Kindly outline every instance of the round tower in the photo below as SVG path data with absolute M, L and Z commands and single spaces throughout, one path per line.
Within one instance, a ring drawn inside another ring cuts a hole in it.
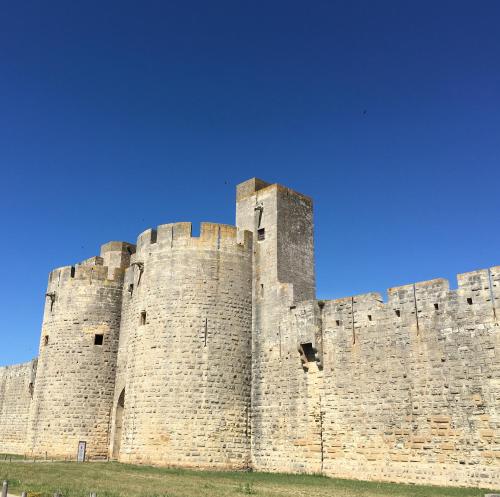
M 252 251 L 251 234 L 226 225 L 202 223 L 199 237 L 191 236 L 191 223 L 178 223 L 159 226 L 156 230 L 148 230 L 139 236 L 137 248 L 125 277 L 122 318 L 111 442 L 112 456 L 124 462 L 140 462 L 210 468 L 246 468 L 250 461 L 250 433 L 249 422 L 252 298 Z
M 110 415 L 113 398 L 121 312 L 121 304 L 124 270 L 128 265 L 135 246 L 122 242 L 110 242 L 101 247 L 101 257 L 94 257 L 74 266 L 58 268 L 50 273 L 47 291 L 41 337 L 37 375 L 30 413 L 28 448 L 35 455 L 64 458 L 76 458 L 78 451 L 84 449 L 86 459 L 107 458 Z

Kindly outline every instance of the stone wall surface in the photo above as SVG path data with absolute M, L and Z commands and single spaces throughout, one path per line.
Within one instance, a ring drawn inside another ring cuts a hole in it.
M 24 363 L 0 368 L 0 454 L 24 454 L 26 449 L 26 434 L 28 426 L 28 418 L 36 371 L 36 360 Z
M 191 237 L 191 222 L 161 225 L 140 235 L 131 268 L 127 271 L 123 298 L 122 331 L 120 341 L 114 409 L 112 451 L 119 460 L 195 467 L 246 468 L 250 463 L 250 371 L 252 247 L 250 232 L 239 232 L 232 226 L 202 223 L 199 237 Z
M 0 451 L 74 459 L 79 441 L 86 441 L 88 458 L 111 458 L 126 462 L 204 468 L 316 473 L 347 478 L 500 488 L 500 266 L 458 275 L 458 289 L 450 289 L 448 280 L 438 279 L 390 289 L 386 302 L 378 292 L 326 301 L 316 301 L 312 199 L 290 189 L 254 178 L 237 186 L 236 227 L 202 222 L 200 236 L 192 236 L 191 223 L 165 224 L 141 233 L 136 247 L 121 241 L 103 245 L 100 256 L 52 272 L 49 278 L 38 361 L 0 369 Z
M 30 417 L 27 441 L 27 450 L 30 454 L 53 457 L 75 458 L 80 440 L 87 443 L 87 458 L 106 458 L 108 451 L 108 433 L 113 395 L 120 322 L 123 275 L 123 268 L 128 265 L 133 246 L 120 242 L 111 242 L 102 247 L 101 256 L 89 259 L 78 265 L 56 269 L 50 273 L 46 298 L 39 353 L 37 377 L 33 400 L 30 407 Z M 105 259 L 109 266 L 104 265 Z
M 331 475 L 353 477 L 361 471 L 371 479 L 386 479 L 408 482 L 499 487 L 500 483 L 500 336 L 497 317 L 500 310 L 500 268 L 495 268 L 458 275 L 458 290 L 449 290 L 447 280 L 436 280 L 390 289 L 387 305 L 381 302 L 380 296 L 373 294 L 326 302 L 322 311 L 324 364 L 323 423 L 324 472 Z
M 291 350 L 286 344 L 285 329 L 281 330 L 281 318 L 296 300 L 314 299 L 315 287 L 313 248 L 312 200 L 280 185 L 269 185 L 251 180 L 238 186 L 237 197 L 237 225 L 254 233 L 253 292 L 252 373 L 252 460 L 254 469 L 272 471 L 320 471 L 320 454 L 316 439 L 311 431 L 318 431 L 313 421 L 317 415 L 317 399 L 308 392 L 301 368 L 297 372 L 294 360 L 298 355 L 296 338 L 291 338 L 294 344 Z M 304 445 L 304 439 L 315 438 L 309 447 Z M 317 385 L 309 385 L 310 389 L 316 389 Z
M 458 275 L 458 290 L 449 290 L 447 280 L 436 280 L 389 289 L 389 301 L 385 304 L 379 294 L 360 295 L 332 301 L 312 301 L 299 304 L 282 318 L 280 349 L 293 358 L 286 373 L 294 388 L 290 396 L 309 398 L 310 415 L 298 424 L 299 431 L 307 435 L 300 442 L 311 451 L 321 449 L 320 469 L 326 475 L 350 478 L 363 478 L 406 482 L 496 487 L 500 485 L 500 338 L 497 316 L 500 310 L 500 267 Z M 317 352 L 312 361 L 304 363 L 293 348 L 299 343 L 312 343 Z M 280 470 L 271 460 L 270 468 Z

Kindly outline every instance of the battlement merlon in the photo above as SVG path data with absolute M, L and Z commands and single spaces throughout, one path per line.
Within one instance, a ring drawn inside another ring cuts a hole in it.
M 127 242 L 119 241 L 111 241 L 102 245 L 100 251 L 100 256 L 103 260 L 103 265 L 109 268 L 109 270 L 114 269 L 123 269 L 129 266 L 131 255 L 135 253 L 136 249 L 135 245 Z
M 274 189 L 284 191 L 299 197 L 304 201 L 312 205 L 313 201 L 311 197 L 305 195 L 290 188 L 277 183 L 269 183 L 254 177 L 237 185 L 236 190 L 236 201 L 238 202 L 252 196 L 256 193 L 269 189 Z

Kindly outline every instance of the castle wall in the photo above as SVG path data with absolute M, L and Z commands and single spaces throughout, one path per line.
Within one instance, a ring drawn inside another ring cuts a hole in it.
M 91 258 L 76 266 L 59 268 L 51 272 L 47 290 L 39 353 L 37 377 L 30 413 L 28 436 L 28 450 L 36 455 L 47 455 L 51 457 L 76 458 L 79 440 L 87 442 L 87 457 L 91 459 L 107 457 L 110 414 L 112 404 L 121 310 L 123 268 L 128 265 L 133 246 L 122 242 L 111 242 L 102 247 L 100 257 Z
M 299 304 L 283 316 L 282 329 L 290 330 L 282 338 L 281 348 L 290 353 L 292 367 L 288 372 L 292 396 L 310 398 L 309 404 L 316 415 L 305 416 L 296 433 L 304 433 L 303 446 L 311 451 L 320 446 L 321 471 L 328 476 L 434 484 L 478 486 L 494 488 L 500 486 L 500 336 L 498 322 L 500 307 L 500 267 L 458 275 L 459 290 L 449 290 L 447 280 L 436 280 L 390 289 L 388 302 L 384 304 L 379 294 L 370 294 L 323 302 L 312 301 Z M 300 343 L 312 342 L 317 351 L 316 360 L 303 370 L 300 353 L 293 354 L 293 340 L 287 342 L 290 333 Z M 315 471 L 316 465 L 306 467 L 305 471 Z
M 297 370 L 293 358 L 298 357 L 296 337 L 281 322 L 283 316 L 294 302 L 314 298 L 315 293 L 312 208 L 312 199 L 279 185 L 270 185 L 254 179 L 237 186 L 237 226 L 253 231 L 255 248 L 253 265 L 254 277 L 252 352 L 252 462 L 254 470 L 281 471 L 320 471 L 320 456 L 319 445 L 316 440 L 318 403 L 314 393 L 318 387 L 312 375 L 304 378 L 301 367 Z M 303 442 L 309 438 L 314 439 L 309 445 Z M 306 327 L 315 324 L 303 322 Z
M 124 287 L 122 320 L 110 451 L 123 462 L 142 462 L 193 467 L 228 468 L 238 469 L 248 467 L 250 460 L 250 390 L 252 250 L 251 235 L 230 226 L 202 223 L 199 237 L 191 237 L 191 223 L 178 223 L 159 226 L 156 230 L 148 230 L 139 236 L 136 253 L 127 272 Z
M 500 488 L 500 266 L 458 275 L 458 289 L 450 290 L 447 280 L 439 279 L 389 289 L 387 303 L 377 292 L 329 301 L 315 300 L 312 200 L 302 194 L 254 178 L 237 186 L 237 227 L 202 223 L 199 237 L 192 237 L 190 223 L 165 224 L 141 234 L 136 247 L 119 241 L 103 245 L 100 256 L 50 273 L 38 361 L 0 368 L 0 452 L 24 453 L 74 459 L 79 441 L 87 442 L 87 457 L 187 467 L 318 473 L 336 477 Z
M 0 453 L 11 454 L 25 454 L 26 450 L 26 438 L 28 423 L 29 410 L 32 397 L 32 390 L 35 379 L 36 369 L 36 360 L 24 363 L 0 368 Z

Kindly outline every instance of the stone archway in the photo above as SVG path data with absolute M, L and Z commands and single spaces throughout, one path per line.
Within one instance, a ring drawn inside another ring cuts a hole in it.
M 118 399 L 115 416 L 115 424 L 113 444 L 113 449 L 112 456 L 116 461 L 119 457 L 122 437 L 123 419 L 125 403 L 125 389 L 123 389 Z

